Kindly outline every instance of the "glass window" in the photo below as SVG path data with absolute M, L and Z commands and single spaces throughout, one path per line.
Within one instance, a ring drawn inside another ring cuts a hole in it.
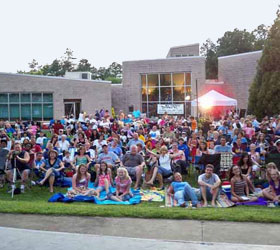
M 160 98 L 161 102 L 163 101 L 167 102 L 171 102 L 172 100 L 172 96 L 171 87 L 163 87 L 165 88 L 161 88 L 160 91 Z
M 159 101 L 159 88 L 149 88 L 148 91 L 148 101 Z
M 42 104 L 32 104 L 32 120 L 42 120 Z
M 171 86 L 171 74 L 161 74 L 160 77 L 160 86 Z
M 20 111 L 19 104 L 10 104 L 10 120 L 15 120 L 19 118 L 20 116 Z
M 8 94 L 0 94 L 0 103 L 7 103 L 8 101 Z
M 142 103 L 142 113 L 146 113 L 147 115 L 147 103 Z
M 154 104 L 149 103 L 151 104 L 148 104 L 148 115 L 149 117 L 153 116 L 157 116 L 157 103 L 152 103 Z
M 186 85 L 191 85 L 191 73 L 185 73 Z
M 19 94 L 10 94 L 9 97 L 9 102 L 14 102 L 18 103 L 19 101 Z
M 48 120 L 53 119 L 53 104 L 43 104 L 43 120 Z
M 8 104 L 0 104 L 0 119 L 8 119 Z
M 158 87 L 158 74 L 151 74 L 153 75 L 148 75 L 148 87 Z
M 184 85 L 184 74 L 182 73 L 174 73 L 173 76 L 173 85 L 176 86 L 180 86 Z
M 173 101 L 184 101 L 184 86 L 177 86 L 179 87 L 174 87 L 173 90 Z
M 44 93 L 43 96 L 43 102 L 53 102 L 53 94 L 51 93 Z
M 191 95 L 191 86 L 186 86 L 186 95 Z
M 21 102 L 30 102 L 31 100 L 29 92 L 28 94 L 21 94 Z
M 40 93 L 32 93 L 32 102 L 39 103 L 37 102 L 42 102 L 42 94 Z
M 185 114 L 187 115 L 191 115 L 191 102 L 186 102 L 185 105 Z
M 142 87 L 145 87 L 146 89 L 146 75 L 141 75 L 141 83 Z
M 142 88 L 142 102 L 146 102 L 147 100 L 147 89 L 146 88 Z
M 21 107 L 21 119 L 24 120 L 31 120 L 31 105 L 29 104 L 22 104 Z

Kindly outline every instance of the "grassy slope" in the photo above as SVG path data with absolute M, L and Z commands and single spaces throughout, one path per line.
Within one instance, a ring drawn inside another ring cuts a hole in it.
M 164 203 L 154 202 L 143 202 L 138 205 L 133 206 L 121 205 L 98 205 L 86 203 L 73 203 L 69 204 L 59 203 L 48 203 L 47 201 L 51 195 L 48 191 L 46 187 L 32 187 L 32 189 L 23 194 L 15 196 L 12 201 L 10 194 L 6 194 L 6 188 L 0 190 L 0 212 L 5 213 L 23 213 L 36 214 L 69 215 L 95 216 L 118 217 L 156 218 L 167 219 L 184 219 L 207 220 L 234 221 L 265 222 L 269 222 L 280 223 L 280 208 L 255 207 L 237 207 L 222 209 L 224 208 L 203 208 L 194 210 L 179 208 L 165 208 L 159 207 L 165 204 Z M 60 192 L 65 193 L 67 189 L 56 188 L 55 192 Z M 189 182 L 194 186 L 194 178 L 188 178 Z

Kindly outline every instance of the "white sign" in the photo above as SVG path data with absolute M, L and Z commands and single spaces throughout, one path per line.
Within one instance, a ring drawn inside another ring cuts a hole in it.
M 157 114 L 165 114 L 163 113 L 167 112 L 167 114 L 184 114 L 184 104 L 158 104 L 157 107 Z

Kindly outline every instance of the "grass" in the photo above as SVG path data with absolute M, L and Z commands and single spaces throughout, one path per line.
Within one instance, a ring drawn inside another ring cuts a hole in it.
M 98 205 L 90 203 L 48 203 L 47 201 L 51 196 L 46 187 L 39 187 L 35 186 L 30 190 L 26 190 L 25 194 L 17 195 L 12 199 L 10 194 L 6 192 L 6 188 L 0 190 L 0 212 L 3 213 L 40 214 L 45 215 L 63 215 L 86 216 L 119 217 L 150 218 L 167 219 L 183 219 L 204 220 L 227 221 L 250 222 L 280 223 L 280 209 L 278 208 L 256 207 L 258 206 L 250 207 L 245 206 L 229 208 L 202 208 L 193 210 L 191 209 L 185 209 L 176 207 L 172 208 L 160 207 L 165 204 L 162 202 L 143 202 L 137 205 Z M 196 184 L 193 177 L 187 177 L 187 179 L 192 185 Z M 55 191 L 65 193 L 66 189 L 60 188 L 56 188 Z

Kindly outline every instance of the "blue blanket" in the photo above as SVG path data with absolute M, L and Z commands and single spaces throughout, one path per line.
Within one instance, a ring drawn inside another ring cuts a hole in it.
M 106 196 L 106 192 L 102 191 L 100 194 L 100 200 L 92 195 L 91 197 L 79 195 L 74 197 L 75 198 L 69 198 L 65 195 L 61 193 L 57 193 L 52 196 L 48 201 L 49 202 L 63 202 L 67 203 L 74 202 L 88 202 L 97 204 L 102 205 L 114 204 L 115 205 L 132 205 L 139 204 L 141 201 L 141 196 L 139 191 L 131 189 L 131 191 L 134 195 L 129 201 L 119 202 L 111 200 L 101 200 Z M 111 188 L 110 192 L 115 192 L 115 188 Z

